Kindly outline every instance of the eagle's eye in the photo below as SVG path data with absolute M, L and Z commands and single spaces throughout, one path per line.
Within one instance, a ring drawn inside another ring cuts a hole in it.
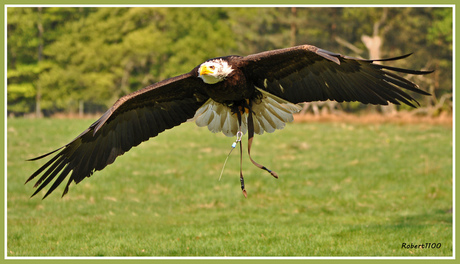
M 211 64 L 210 69 L 214 70 L 216 68 L 214 67 L 216 66 L 212 65 Z

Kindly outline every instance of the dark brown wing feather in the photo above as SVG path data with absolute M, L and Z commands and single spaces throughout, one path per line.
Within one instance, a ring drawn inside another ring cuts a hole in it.
M 241 64 L 245 72 L 250 74 L 256 86 L 293 103 L 315 101 L 334 100 L 339 102 L 348 101 L 357 101 L 365 103 L 386 105 L 390 102 L 396 104 L 404 103 L 413 107 L 418 102 L 401 89 L 406 89 L 420 94 L 429 95 L 414 83 L 395 74 L 394 72 L 418 75 L 430 73 L 432 71 L 419 71 L 390 67 L 372 63 L 377 60 L 366 60 L 353 58 L 330 52 L 308 45 L 289 48 L 264 52 L 244 57 Z M 379 61 L 385 61 L 402 59 L 410 55 L 408 55 Z
M 178 125 L 193 117 L 196 111 L 204 102 L 208 98 L 198 93 L 197 88 L 203 83 L 190 72 L 152 85 L 121 98 L 105 113 L 87 129 L 67 145 L 32 160 L 40 159 L 59 151 L 54 157 L 30 176 L 26 183 L 42 173 L 34 187 L 38 187 L 33 196 L 39 192 L 56 178 L 53 184 L 43 198 L 47 196 L 72 172 L 65 188 L 63 195 L 67 193 L 69 186 L 71 182 L 78 183 L 85 178 L 91 176 L 94 171 L 101 170 L 109 164 L 113 163 L 116 158 L 142 142 L 157 135 L 163 131 Z

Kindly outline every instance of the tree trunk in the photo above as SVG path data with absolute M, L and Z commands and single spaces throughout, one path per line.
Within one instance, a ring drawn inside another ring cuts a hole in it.
M 384 7 L 380 20 L 374 23 L 373 32 L 373 36 L 361 35 L 361 39 L 364 44 L 369 51 L 369 59 L 378 59 L 382 58 L 381 56 L 382 38 L 379 34 L 379 30 L 381 26 L 381 24 L 385 21 L 387 17 L 388 9 Z M 380 106 L 382 113 L 387 114 L 394 114 L 396 111 L 396 106 L 390 103 L 390 104 L 386 106 L 384 105 Z M 375 106 L 370 106 L 371 109 L 375 110 Z M 373 62 L 379 64 L 381 62 Z

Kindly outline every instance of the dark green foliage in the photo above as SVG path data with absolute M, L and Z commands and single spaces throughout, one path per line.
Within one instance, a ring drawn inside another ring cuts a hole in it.
M 117 8 L 59 7 L 37 8 L 9 7 L 7 11 L 8 19 L 8 112 L 16 114 L 33 112 L 38 99 L 42 109 L 48 113 L 77 111 L 80 101 L 100 109 L 101 104 L 107 108 L 119 97 L 161 80 L 187 72 L 208 58 L 229 55 L 246 55 L 267 50 L 287 47 L 296 44 L 310 44 L 332 51 L 354 56 L 369 57 L 361 40 L 362 35 L 372 35 L 374 24 L 382 19 L 383 8 L 172 8 Z M 388 8 L 387 17 L 381 22 L 379 34 L 383 39 L 382 57 L 391 57 L 416 52 L 410 59 L 392 66 L 417 69 L 435 69 L 437 73 L 421 79 L 414 79 L 421 87 L 438 96 L 452 92 L 452 8 Z M 362 50 L 357 53 L 339 44 L 337 36 Z M 43 50 L 41 61 L 37 58 L 41 46 Z M 41 26 L 44 34 L 38 33 Z M 38 86 L 42 90 L 37 94 Z

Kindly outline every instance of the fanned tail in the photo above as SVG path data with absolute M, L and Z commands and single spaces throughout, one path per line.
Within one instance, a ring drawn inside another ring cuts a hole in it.
M 261 135 L 264 131 L 271 133 L 278 129 L 284 129 L 286 122 L 293 122 L 293 114 L 300 111 L 301 107 L 269 93 L 263 90 L 257 88 L 262 94 L 262 98 L 258 103 L 253 102 L 251 108 L 253 115 L 253 125 L 254 133 Z M 220 132 L 229 137 L 235 137 L 240 128 L 245 135 L 248 130 L 248 125 L 249 113 L 245 111 L 241 113 L 241 128 L 238 119 L 238 115 L 229 107 L 210 99 L 195 113 L 196 123 L 199 127 L 207 126 L 210 131 L 214 133 Z

